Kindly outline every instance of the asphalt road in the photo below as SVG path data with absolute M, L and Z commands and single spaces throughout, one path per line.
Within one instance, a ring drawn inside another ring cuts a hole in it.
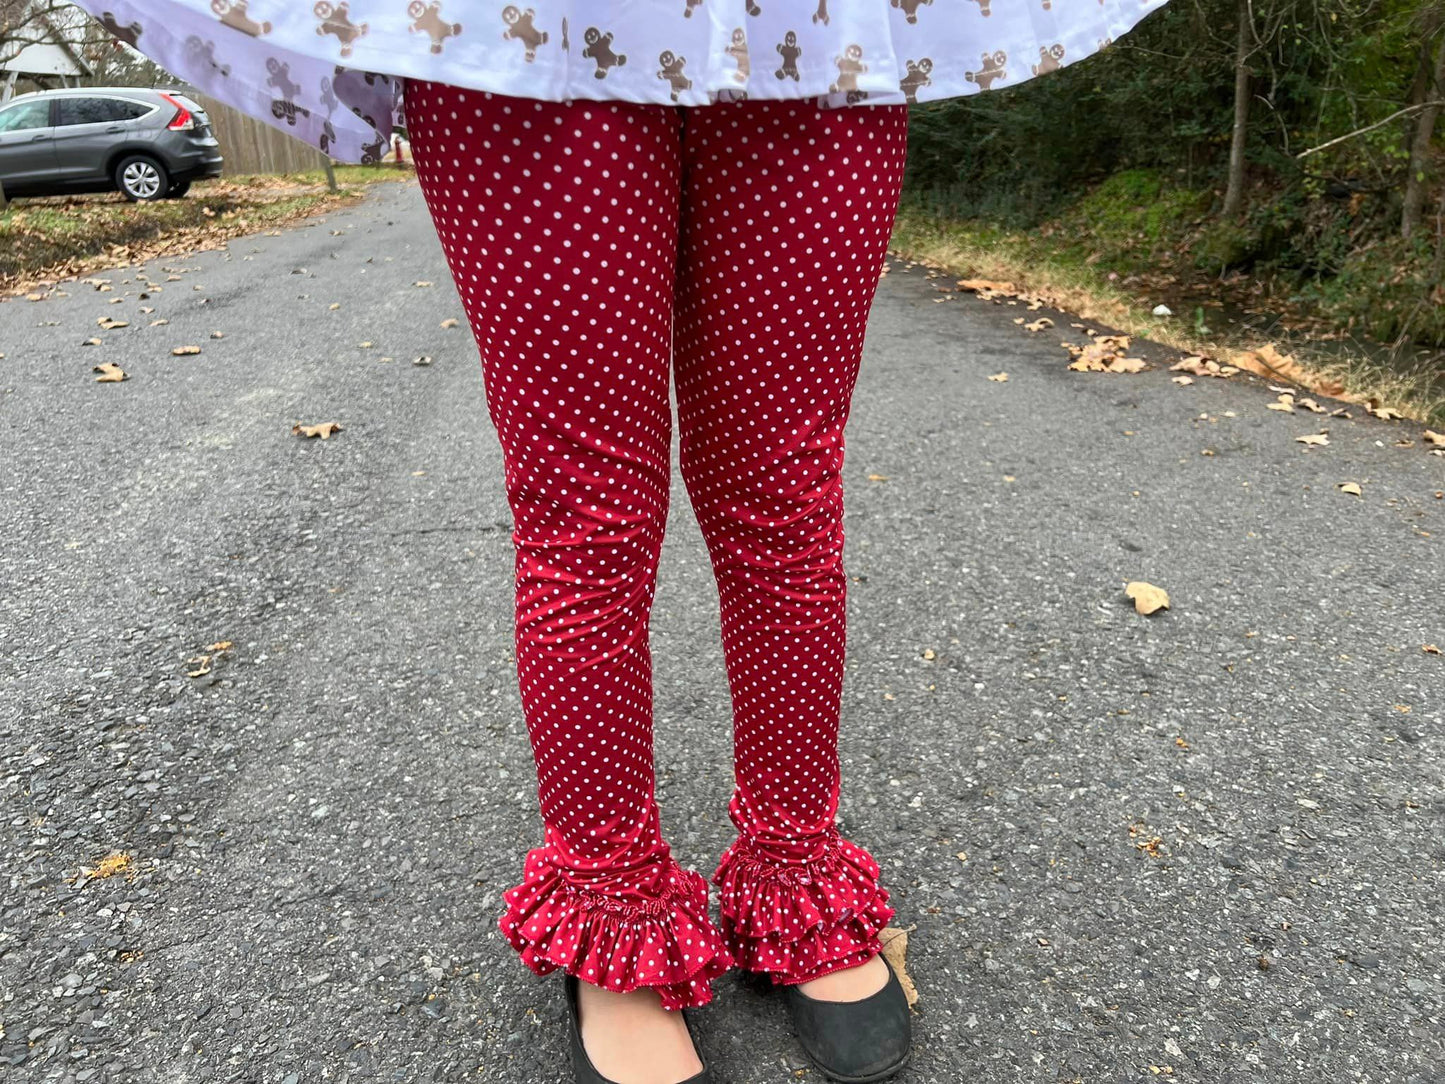
M 540 836 L 532 769 L 511 659 L 511 526 L 476 358 L 462 315 L 416 186 L 380 186 L 358 207 L 217 251 L 102 274 L 111 290 L 72 281 L 46 300 L 0 302 L 0 838 L 0 1079 L 22 1081 L 562 1081 L 567 1067 L 559 983 L 527 974 L 495 931 L 501 895 Z M 844 828 L 880 858 L 909 937 L 909 967 L 919 987 L 916 1062 L 901 1081 L 1445 1081 L 1445 735 L 1445 640 L 1445 460 L 1424 454 L 1417 425 L 1328 418 L 1329 447 L 1296 444 L 1321 418 L 1272 412 L 1260 382 L 1068 373 L 1057 336 L 1021 331 L 1013 307 L 939 297 L 923 270 L 895 264 L 881 285 L 851 424 L 846 472 L 850 626 L 844 722 Z M 714 590 L 700 535 L 678 475 L 654 618 L 660 798 L 676 853 L 707 872 L 729 838 L 730 738 Z M 727 976 L 700 1021 L 721 1082 L 816 1081 L 774 1001 Z M 1123 594 L 1134 578 L 1167 588 L 1173 609 L 1146 619 Z M 293 436 L 291 425 L 336 420 L 345 429 L 325 442 Z M 110 877 L 82 875 L 116 851 L 133 857 Z M 90 366 L 115 361 L 131 379 L 96 384 Z M 192 660 L 227 640 L 208 671 Z

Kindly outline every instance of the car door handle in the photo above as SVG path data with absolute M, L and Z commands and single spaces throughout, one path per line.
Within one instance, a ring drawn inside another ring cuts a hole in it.
M 108 133 L 118 133 L 124 131 L 123 127 L 119 125 L 111 125 L 104 130 Z
M 30 141 L 35 142 L 51 138 L 50 136 L 44 133 L 40 133 L 32 136 Z

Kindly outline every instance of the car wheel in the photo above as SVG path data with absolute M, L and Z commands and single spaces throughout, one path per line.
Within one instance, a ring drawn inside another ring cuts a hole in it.
M 166 194 L 168 198 L 179 198 L 184 196 L 189 190 L 191 183 L 190 179 L 175 182 L 171 185 Z
M 131 201 L 143 200 L 148 201 L 157 200 L 166 196 L 170 188 L 170 182 L 164 167 L 153 158 L 142 155 L 133 155 L 123 158 L 115 168 L 114 177 L 118 190 Z

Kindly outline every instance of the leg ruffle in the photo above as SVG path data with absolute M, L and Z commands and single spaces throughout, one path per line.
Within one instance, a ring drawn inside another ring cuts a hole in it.
M 664 1007 L 671 1010 L 708 1004 L 712 997 L 710 982 L 733 964 L 719 932 L 708 916 L 708 884 L 702 875 L 667 859 L 661 892 L 654 898 L 620 898 L 579 887 L 566 880 L 542 847 L 528 853 L 522 883 L 503 894 L 508 907 L 497 924 L 529 969 L 541 976 L 560 968 L 584 981 L 621 993 L 648 986 L 657 990 Z
M 723 937 L 741 969 L 771 973 L 775 984 L 796 984 L 865 962 L 881 950 L 878 935 L 895 913 L 886 890 L 879 884 L 880 866 L 865 849 L 841 837 L 835 828 L 826 835 L 820 857 L 804 861 L 780 862 L 763 855 L 742 835 L 726 850 L 712 879 L 721 890 L 720 903 Z

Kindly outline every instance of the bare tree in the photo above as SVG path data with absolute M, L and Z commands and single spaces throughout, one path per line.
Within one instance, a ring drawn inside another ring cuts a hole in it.
M 1227 220 L 1237 216 L 1242 207 L 1245 172 L 1245 152 L 1250 110 L 1250 77 L 1249 62 L 1255 48 L 1256 39 L 1250 0 L 1239 0 L 1235 58 L 1234 117 L 1225 196 L 1221 213 Z
M 1443 13 L 1437 8 L 1429 12 L 1425 20 L 1421 44 L 1422 59 L 1419 74 L 1412 89 L 1412 105 L 1419 108 L 1410 142 L 1410 153 L 1403 198 L 1401 233 L 1406 240 L 1412 237 L 1421 226 L 1431 163 L 1431 146 L 1445 91 L 1445 33 L 1440 34 L 1432 62 L 1429 51 L 1430 36 L 1439 30 Z

